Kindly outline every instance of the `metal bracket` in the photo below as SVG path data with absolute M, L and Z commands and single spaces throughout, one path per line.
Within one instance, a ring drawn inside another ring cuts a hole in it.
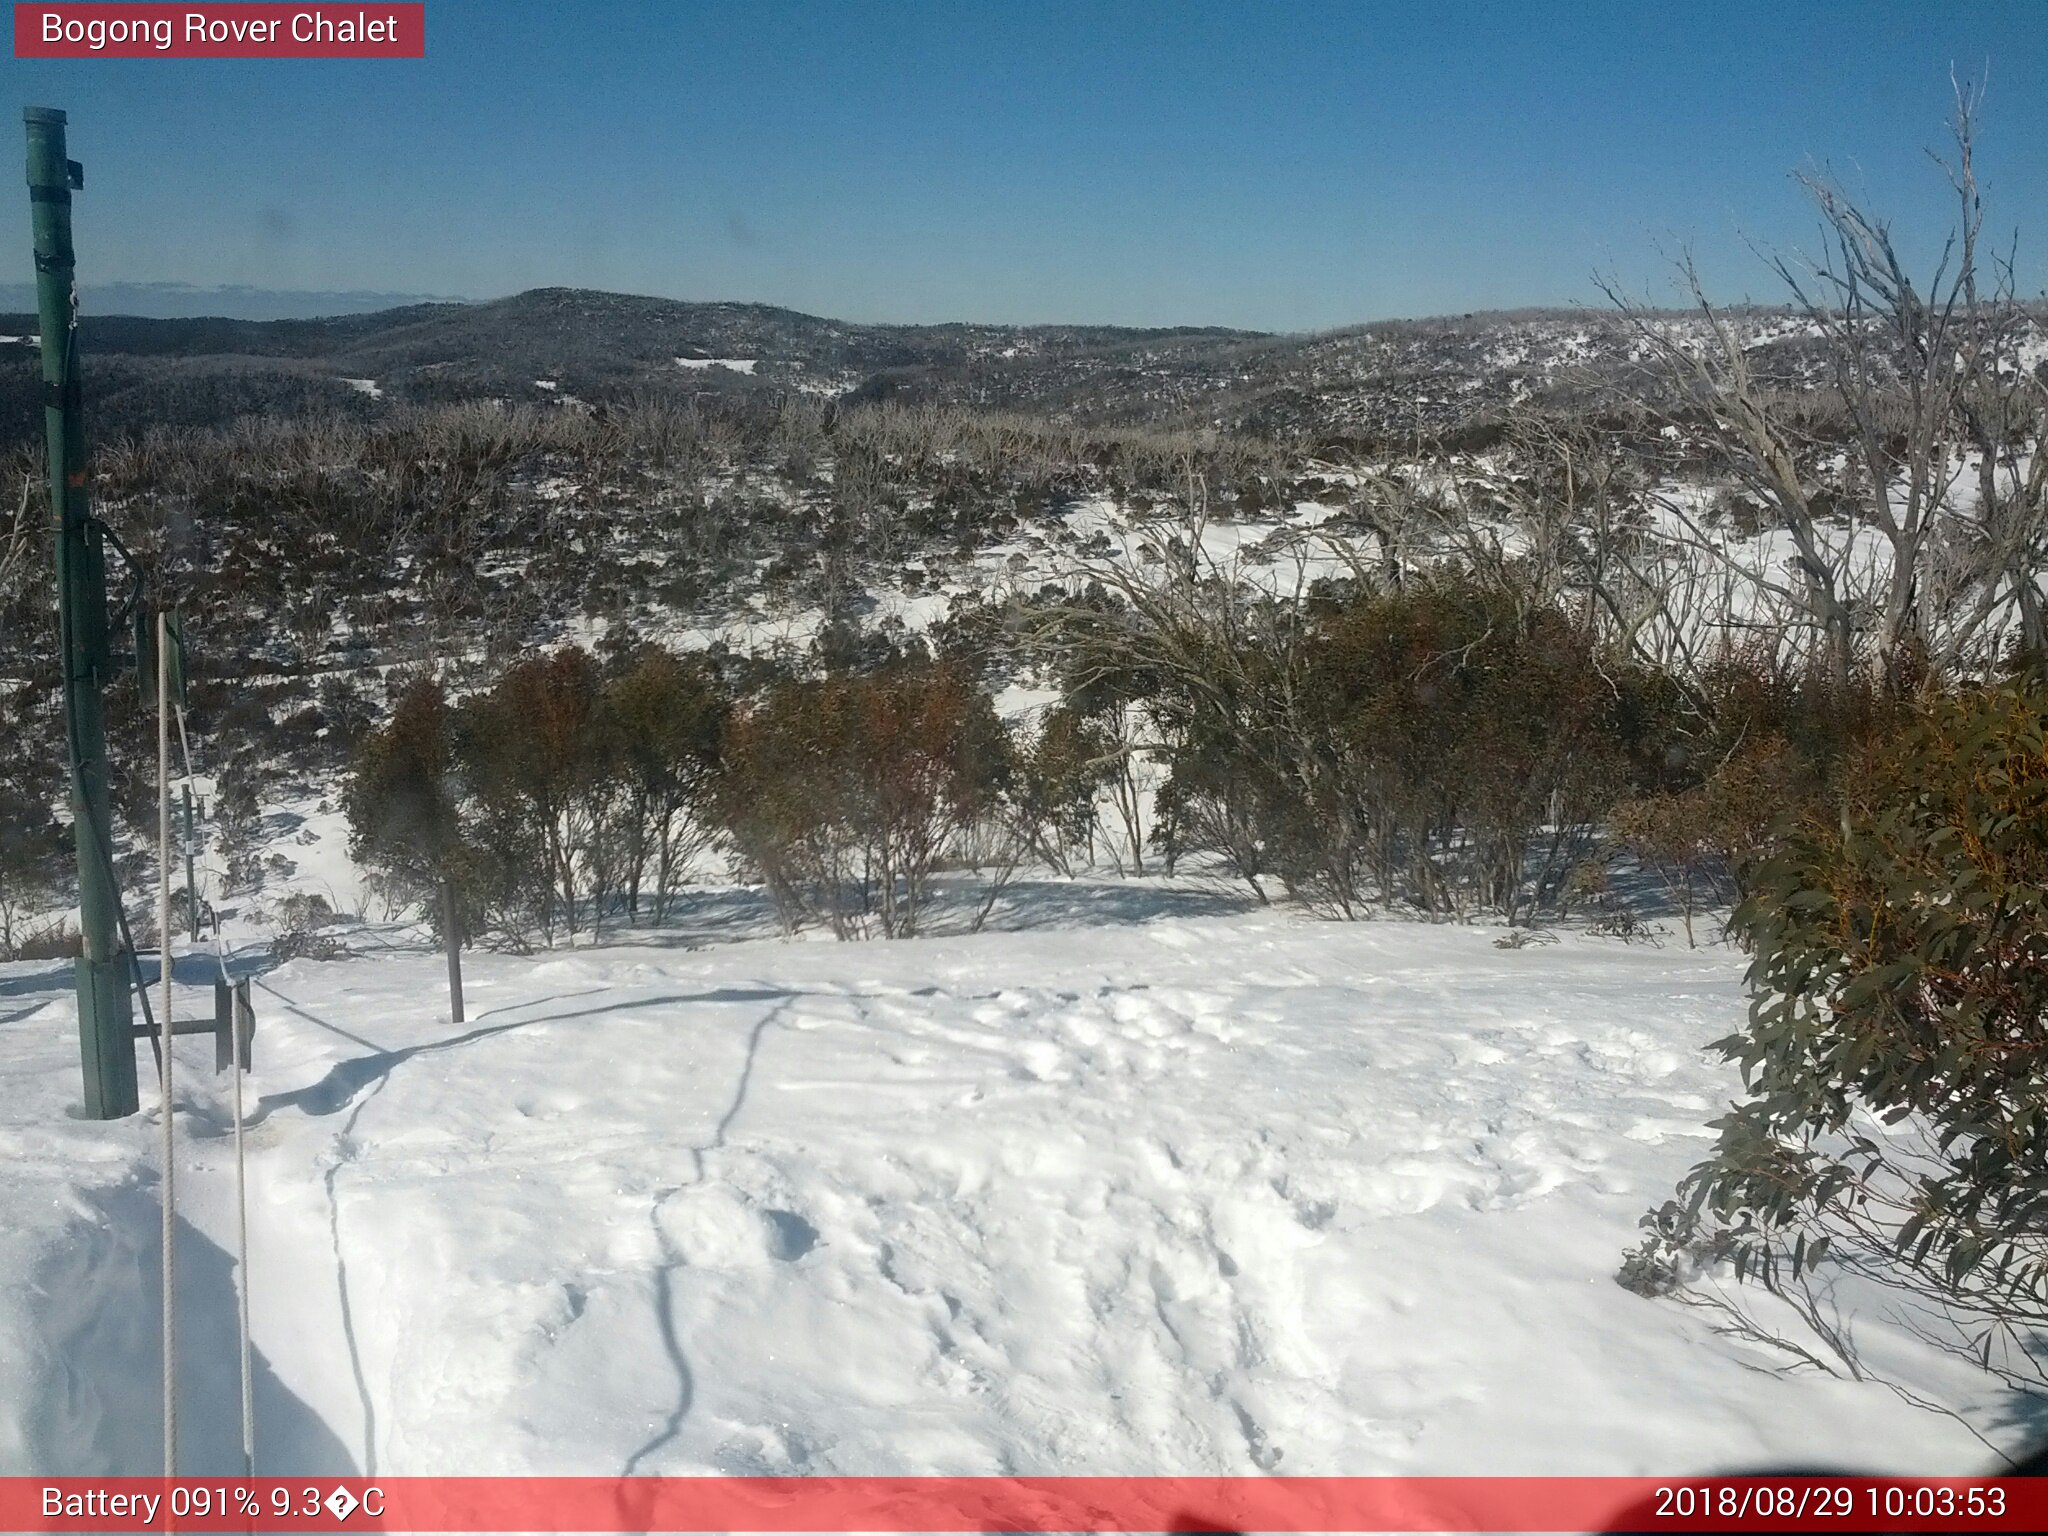
M 148 589 L 148 578 L 144 569 L 120 538 L 103 519 L 94 514 L 88 518 L 89 524 L 120 556 L 129 574 L 128 588 L 111 616 L 110 630 L 126 625 L 132 629 L 134 649 L 133 664 L 139 678 L 147 679 L 154 666 L 154 626 L 145 603 Z
M 224 1071 L 238 1060 L 243 1071 L 252 1069 L 255 1021 L 249 980 L 245 978 L 232 984 L 220 979 L 214 983 L 215 1001 L 213 1018 L 174 1019 L 171 1024 L 172 1037 L 209 1034 L 215 1039 L 215 1072 Z M 131 1026 L 134 1038 L 155 1040 L 157 1032 L 152 1024 L 137 1022 Z

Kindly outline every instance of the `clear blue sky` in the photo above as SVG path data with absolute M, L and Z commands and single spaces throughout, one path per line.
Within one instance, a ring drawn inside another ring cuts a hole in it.
M 13 101 L 67 107 L 89 184 L 78 210 L 82 279 L 405 291 L 488 297 L 550 283 L 779 304 L 850 319 L 1211 323 L 1298 331 L 1381 317 L 1593 299 L 1596 268 L 1641 290 L 1659 278 L 1658 246 L 1690 241 L 1721 297 L 1775 295 L 1743 240 L 1810 245 L 1815 226 L 1787 172 L 1827 160 L 1909 232 L 1937 231 L 1952 212 L 1926 149 L 1942 143 L 1951 69 L 1990 73 L 1981 155 L 1993 223 L 2020 236 L 2023 287 L 2038 292 L 2048 271 L 2048 2 L 1806 3 L 1355 0 L 1348 3 L 932 0 L 928 3 L 429 0 L 425 62 L 6 62 Z M 0 195 L 0 245 L 28 277 L 26 195 Z

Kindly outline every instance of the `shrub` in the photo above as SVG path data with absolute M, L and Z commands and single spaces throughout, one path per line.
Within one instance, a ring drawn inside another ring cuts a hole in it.
M 1967 1347 L 1980 1361 L 2028 1360 L 2032 1330 L 2048 1323 L 2048 693 L 2023 682 L 1930 701 L 1895 739 L 1862 754 L 1832 815 L 1811 807 L 1799 815 L 1782 848 L 1761 863 L 1735 920 L 1753 948 L 1750 1021 L 1718 1048 L 1741 1067 L 1751 1097 L 1720 1122 L 1716 1153 L 1686 1176 L 1677 1201 L 1645 1221 L 1674 1243 L 1704 1237 L 1742 1273 L 1776 1284 L 1833 1254 L 1864 1271 L 1940 1299 L 1945 1315 L 1974 1330 Z
M 1098 823 L 1097 798 L 1115 773 L 1119 755 L 1106 729 L 1068 706 L 1047 710 L 1025 749 L 1016 754 L 1014 792 L 1021 826 L 1035 854 L 1061 873 L 1071 874 L 1076 849 L 1092 850 Z
M 787 926 L 822 919 L 842 938 L 861 937 L 873 927 L 889 938 L 917 933 L 930 899 L 931 878 L 951 848 L 1000 815 L 1011 772 L 1009 745 L 989 699 L 957 667 L 911 662 L 873 675 L 782 682 L 732 720 L 718 793 L 721 823 L 740 856 L 760 875 Z
M 76 959 L 82 954 L 83 935 L 58 918 L 42 926 L 25 930 L 4 958 L 21 961 Z
M 281 961 L 299 958 L 330 960 L 344 953 L 341 944 L 333 936 L 321 931 L 341 920 L 325 897 L 314 893 L 294 892 L 277 902 L 273 913 L 276 927 L 271 946 L 274 958 Z
M 57 902 L 58 881 L 62 874 L 65 837 L 44 803 L 9 794 L 10 786 L 0 782 L 0 958 L 13 958 L 14 947 L 42 926 L 42 914 Z
M 1695 947 L 1694 916 L 1701 904 L 1718 898 L 1725 887 L 1725 852 L 1712 798 L 1704 788 L 1696 787 L 1688 791 L 1627 799 L 1616 806 L 1610 822 L 1616 842 L 1656 875 L 1680 910 L 1688 947 Z
M 1253 607 L 1237 637 L 1205 636 L 1210 658 L 1171 683 L 1162 704 L 1171 776 L 1163 799 L 1179 842 L 1220 853 L 1252 884 L 1268 869 L 1297 897 L 1349 917 L 1374 898 L 1444 915 L 1491 908 L 1516 921 L 1535 904 L 1555 901 L 1616 797 L 1645 777 L 1668 732 L 1670 689 L 1643 671 L 1598 655 L 1591 640 L 1548 606 L 1452 572 L 1410 586 L 1322 604 L 1303 631 L 1282 614 Z
M 228 893 L 253 891 L 264 882 L 266 871 L 261 853 L 262 817 L 250 778 L 237 772 L 226 775 L 212 807 L 218 838 L 217 846 L 224 863 L 224 888 Z

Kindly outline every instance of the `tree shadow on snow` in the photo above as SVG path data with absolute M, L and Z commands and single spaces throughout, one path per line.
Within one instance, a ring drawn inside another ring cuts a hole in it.
M 264 1095 L 253 1108 L 246 1126 L 258 1126 L 276 1111 L 295 1107 L 310 1116 L 329 1116 L 349 1107 L 361 1095 L 414 1057 L 441 1052 L 538 1025 L 593 1018 L 609 1013 L 643 1011 L 682 1006 L 787 1001 L 805 995 L 839 998 L 842 994 L 827 992 L 813 994 L 776 988 L 720 988 L 702 992 L 646 997 L 633 995 L 610 1003 L 480 1026 L 454 1035 L 395 1050 L 371 1046 L 367 1055 L 337 1061 L 317 1082 L 289 1091 Z M 523 1006 L 544 1006 L 547 999 L 530 1005 L 508 1004 L 493 1013 Z M 336 1026 L 326 1025 L 337 1033 L 347 1034 Z
M 1003 893 L 983 930 L 993 932 L 1137 924 L 1156 920 L 1228 916 L 1254 910 L 1260 905 L 1250 892 L 1210 886 L 1159 886 L 1144 883 L 1084 880 L 1017 880 Z
M 68 994 L 75 985 L 72 962 L 66 961 L 42 970 L 23 974 L 0 976 L 0 998 L 44 994 L 57 995 Z

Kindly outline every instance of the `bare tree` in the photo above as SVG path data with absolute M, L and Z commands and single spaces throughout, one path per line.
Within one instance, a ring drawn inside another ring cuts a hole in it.
M 34 541 L 31 536 L 32 520 L 31 512 L 34 476 L 24 471 L 21 475 L 21 488 L 16 507 L 7 524 L 0 528 L 0 601 L 4 599 L 28 564 Z
M 2048 394 L 2023 364 L 2033 323 L 2014 293 L 2012 261 L 1986 255 L 1974 152 L 1980 92 L 1958 88 L 1951 157 L 1942 161 L 1960 211 L 1932 273 L 1922 280 L 1910 270 L 1887 221 L 1869 213 L 1825 174 L 1799 176 L 1823 220 L 1824 250 L 1813 258 L 1766 257 L 1823 357 L 1830 413 L 1777 388 L 1759 372 L 1759 322 L 1713 305 L 1689 256 L 1677 268 L 1696 312 L 1691 326 L 1676 326 L 1602 283 L 1653 366 L 1654 390 L 1638 398 L 1679 431 L 1703 430 L 1720 464 L 1789 546 L 1791 558 L 1779 560 L 1770 542 L 1714 526 L 1687 487 L 1668 481 L 1657 497 L 1677 540 L 1746 587 L 1748 622 L 1806 632 L 1829 673 L 1844 682 L 1859 662 L 1911 663 L 1939 676 L 1972 665 L 2001 636 L 2038 647 L 2043 635 L 2044 473 L 2036 460 Z

